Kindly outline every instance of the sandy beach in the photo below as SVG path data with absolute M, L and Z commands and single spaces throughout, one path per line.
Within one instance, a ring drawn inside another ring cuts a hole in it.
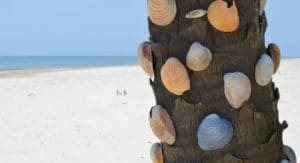
M 150 163 L 149 151 L 152 144 L 158 141 L 152 133 L 148 124 L 148 112 L 155 102 L 152 90 L 149 85 L 149 80 L 142 70 L 137 66 L 126 66 L 122 67 L 110 67 L 79 69 L 59 70 L 30 70 L 0 71 L 0 163 L 126 163 Z M 298 157 L 300 153 L 300 100 L 300 59 L 283 60 L 280 70 L 273 79 L 280 91 L 281 97 L 279 104 L 280 121 L 287 120 L 290 127 L 284 132 L 284 142 L 294 148 Z

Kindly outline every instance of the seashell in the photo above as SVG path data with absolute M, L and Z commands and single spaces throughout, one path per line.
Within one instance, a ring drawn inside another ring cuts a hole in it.
M 267 85 L 271 82 L 273 73 L 274 73 L 274 65 L 273 61 L 269 55 L 263 54 L 259 60 L 258 61 L 255 70 L 255 78 L 257 83 L 261 86 L 265 86 Z
M 161 141 L 170 145 L 171 145 L 175 142 L 176 136 L 175 128 L 174 127 L 173 122 L 170 117 L 167 111 L 159 105 L 158 105 L 151 108 L 149 120 L 150 124 L 150 126 L 153 132 L 159 139 Z
M 290 162 L 291 163 L 296 163 L 297 162 L 296 155 L 292 148 L 286 145 L 285 145 L 283 149 Z
M 276 44 L 272 43 L 270 45 L 269 43 L 268 49 L 268 53 L 271 57 L 274 63 L 274 71 L 275 73 L 278 69 L 280 65 L 281 57 L 281 53 L 279 48 Z
M 227 144 L 231 141 L 233 134 L 233 128 L 232 124 L 228 120 L 221 118 L 216 114 L 210 114 L 202 120 L 197 132 L 198 143 L 201 148 L 206 151 L 210 151 L 214 150 L 221 149 Z
M 153 162 L 154 163 L 162 163 L 164 162 L 163 157 L 162 148 L 160 143 L 156 143 L 152 145 L 150 152 L 150 156 Z
M 228 3 L 222 0 L 217 0 L 213 2 L 212 2 L 209 7 L 208 10 L 208 14 L 207 12 L 208 19 L 211 25 L 218 30 L 224 32 L 233 32 L 238 29 L 239 25 L 239 16 L 238 11 L 234 0 L 232 6 L 228 8 Z
M 155 24 L 161 26 L 166 26 L 171 23 L 174 19 L 176 15 L 177 11 L 177 8 L 175 0 L 148 0 L 148 12 L 150 20 Z
M 152 52 L 151 48 L 151 44 L 148 42 L 144 42 L 140 44 L 138 48 L 138 62 L 142 69 L 152 78 L 154 76 L 153 63 Z
M 260 15 L 263 13 L 266 5 L 267 0 L 260 0 Z
M 187 65 L 191 70 L 198 71 L 202 71 L 206 69 L 209 65 L 210 64 L 212 59 L 212 55 L 210 50 L 199 43 L 198 42 L 194 42 L 196 43 L 193 43 L 189 50 L 188 54 L 186 59 Z
M 163 66 L 161 70 L 161 78 L 164 85 L 169 91 L 177 95 L 181 95 L 186 91 L 190 89 L 190 82 L 187 70 L 186 69 L 182 63 L 176 58 L 172 57 L 173 58 L 169 58 Z
M 290 161 L 285 159 L 284 159 L 279 162 L 281 163 L 290 163 Z
M 194 10 L 186 14 L 186 18 L 188 19 L 192 19 L 199 18 L 205 15 L 206 15 L 207 11 L 202 9 L 196 9 L 198 10 Z
M 231 105 L 232 107 L 236 108 L 236 109 L 241 107 L 245 101 L 246 101 L 250 98 L 251 94 L 251 83 L 248 77 L 244 74 L 240 72 L 236 72 L 234 73 L 228 73 L 224 75 L 224 85 L 225 95 L 228 101 Z

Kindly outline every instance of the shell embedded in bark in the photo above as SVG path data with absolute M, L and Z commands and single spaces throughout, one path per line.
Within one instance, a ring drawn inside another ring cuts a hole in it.
M 198 10 L 194 10 L 186 14 L 186 18 L 188 19 L 192 19 L 199 18 L 205 15 L 206 15 L 207 11 L 202 9 L 196 9 Z
M 258 61 L 255 70 L 255 77 L 257 84 L 261 86 L 265 86 L 269 84 L 271 82 L 273 73 L 274 73 L 274 65 L 273 61 L 269 55 L 263 54 Z
M 150 20 L 155 24 L 161 26 L 166 26 L 172 22 L 176 16 L 177 8 L 175 0 L 148 0 L 148 12 Z
M 172 57 L 171 59 L 170 57 L 162 67 L 161 72 L 161 78 L 164 85 L 169 91 L 177 95 L 181 95 L 186 91 L 190 89 L 190 80 L 186 69 L 182 63 L 176 58 Z
M 151 77 L 155 76 L 154 75 L 153 66 L 153 60 L 152 55 L 151 44 L 148 42 L 144 42 L 140 44 L 138 48 L 138 62 L 142 69 Z
M 152 145 L 150 152 L 150 156 L 153 162 L 154 163 L 162 163 L 164 162 L 163 157 L 162 148 L 160 143 L 156 143 Z
M 206 69 L 210 64 L 212 59 L 212 55 L 210 50 L 199 43 L 198 42 L 194 42 L 196 43 L 193 43 L 189 50 L 188 54 L 186 59 L 187 65 L 191 70 L 198 71 L 202 71 Z
M 251 94 L 251 83 L 248 77 L 244 74 L 240 72 L 237 72 L 233 73 L 228 73 L 224 75 L 224 85 L 225 95 L 228 101 L 231 105 L 232 107 L 236 108 L 240 108 L 243 104 L 246 101 L 250 98 Z
M 261 15 L 264 11 L 266 4 L 267 0 L 260 0 L 260 13 Z
M 150 112 L 149 123 L 150 121 L 150 126 L 153 132 L 159 139 L 161 141 L 170 145 L 171 145 L 175 142 L 176 136 L 176 134 L 174 126 L 172 121 L 167 111 L 159 105 L 152 107 L 151 111 Z
M 280 163 L 292 163 L 288 160 L 284 159 L 285 160 L 281 160 Z
M 292 148 L 286 145 L 285 145 L 283 149 L 284 151 L 284 152 L 288 158 L 290 162 L 291 163 L 296 163 L 297 162 L 296 155 Z
M 220 117 L 216 114 L 210 114 L 202 120 L 197 132 L 198 143 L 201 148 L 206 151 L 210 151 L 214 150 L 221 149 L 227 144 L 231 141 L 233 134 L 233 127 L 231 123 L 227 120 Z
M 268 49 L 268 53 L 271 57 L 274 63 L 274 71 L 275 73 L 278 69 L 280 65 L 281 58 L 281 54 L 280 49 L 276 44 L 272 43 L 270 45 L 269 43 Z
M 239 26 L 239 16 L 237 8 L 235 3 L 233 0 L 233 4 L 228 9 L 228 3 L 222 0 L 217 0 L 213 2 L 212 2 L 209 7 L 208 10 L 208 14 L 207 12 L 208 19 L 211 25 L 218 30 L 224 32 L 233 32 L 237 30 Z

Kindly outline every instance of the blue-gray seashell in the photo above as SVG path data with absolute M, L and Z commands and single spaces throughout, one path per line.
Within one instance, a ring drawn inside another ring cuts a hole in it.
M 233 128 L 232 124 L 228 120 L 221 118 L 216 114 L 210 114 L 204 119 L 202 121 L 198 129 L 197 135 L 198 141 L 198 143 L 201 148 L 206 151 L 210 151 L 214 150 L 221 149 L 227 144 L 231 141 L 233 134 Z

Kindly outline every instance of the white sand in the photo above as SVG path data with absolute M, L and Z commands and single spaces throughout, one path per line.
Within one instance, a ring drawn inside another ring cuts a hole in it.
M 150 162 L 149 151 L 151 144 L 158 140 L 153 136 L 148 125 L 148 112 L 155 103 L 153 93 L 146 75 L 136 66 L 127 67 L 95 68 L 90 69 L 43 72 L 38 71 L 32 72 L 17 71 L 11 72 L 0 72 L 0 163 L 7 163 L 131 163 L 139 163 Z M 295 149 L 299 155 L 300 149 L 300 101 L 300 59 L 283 61 L 280 71 L 274 78 L 281 93 L 281 98 L 279 106 L 281 120 L 288 120 L 289 127 L 284 134 L 284 141 Z M 124 91 L 128 92 L 125 96 L 121 95 Z

